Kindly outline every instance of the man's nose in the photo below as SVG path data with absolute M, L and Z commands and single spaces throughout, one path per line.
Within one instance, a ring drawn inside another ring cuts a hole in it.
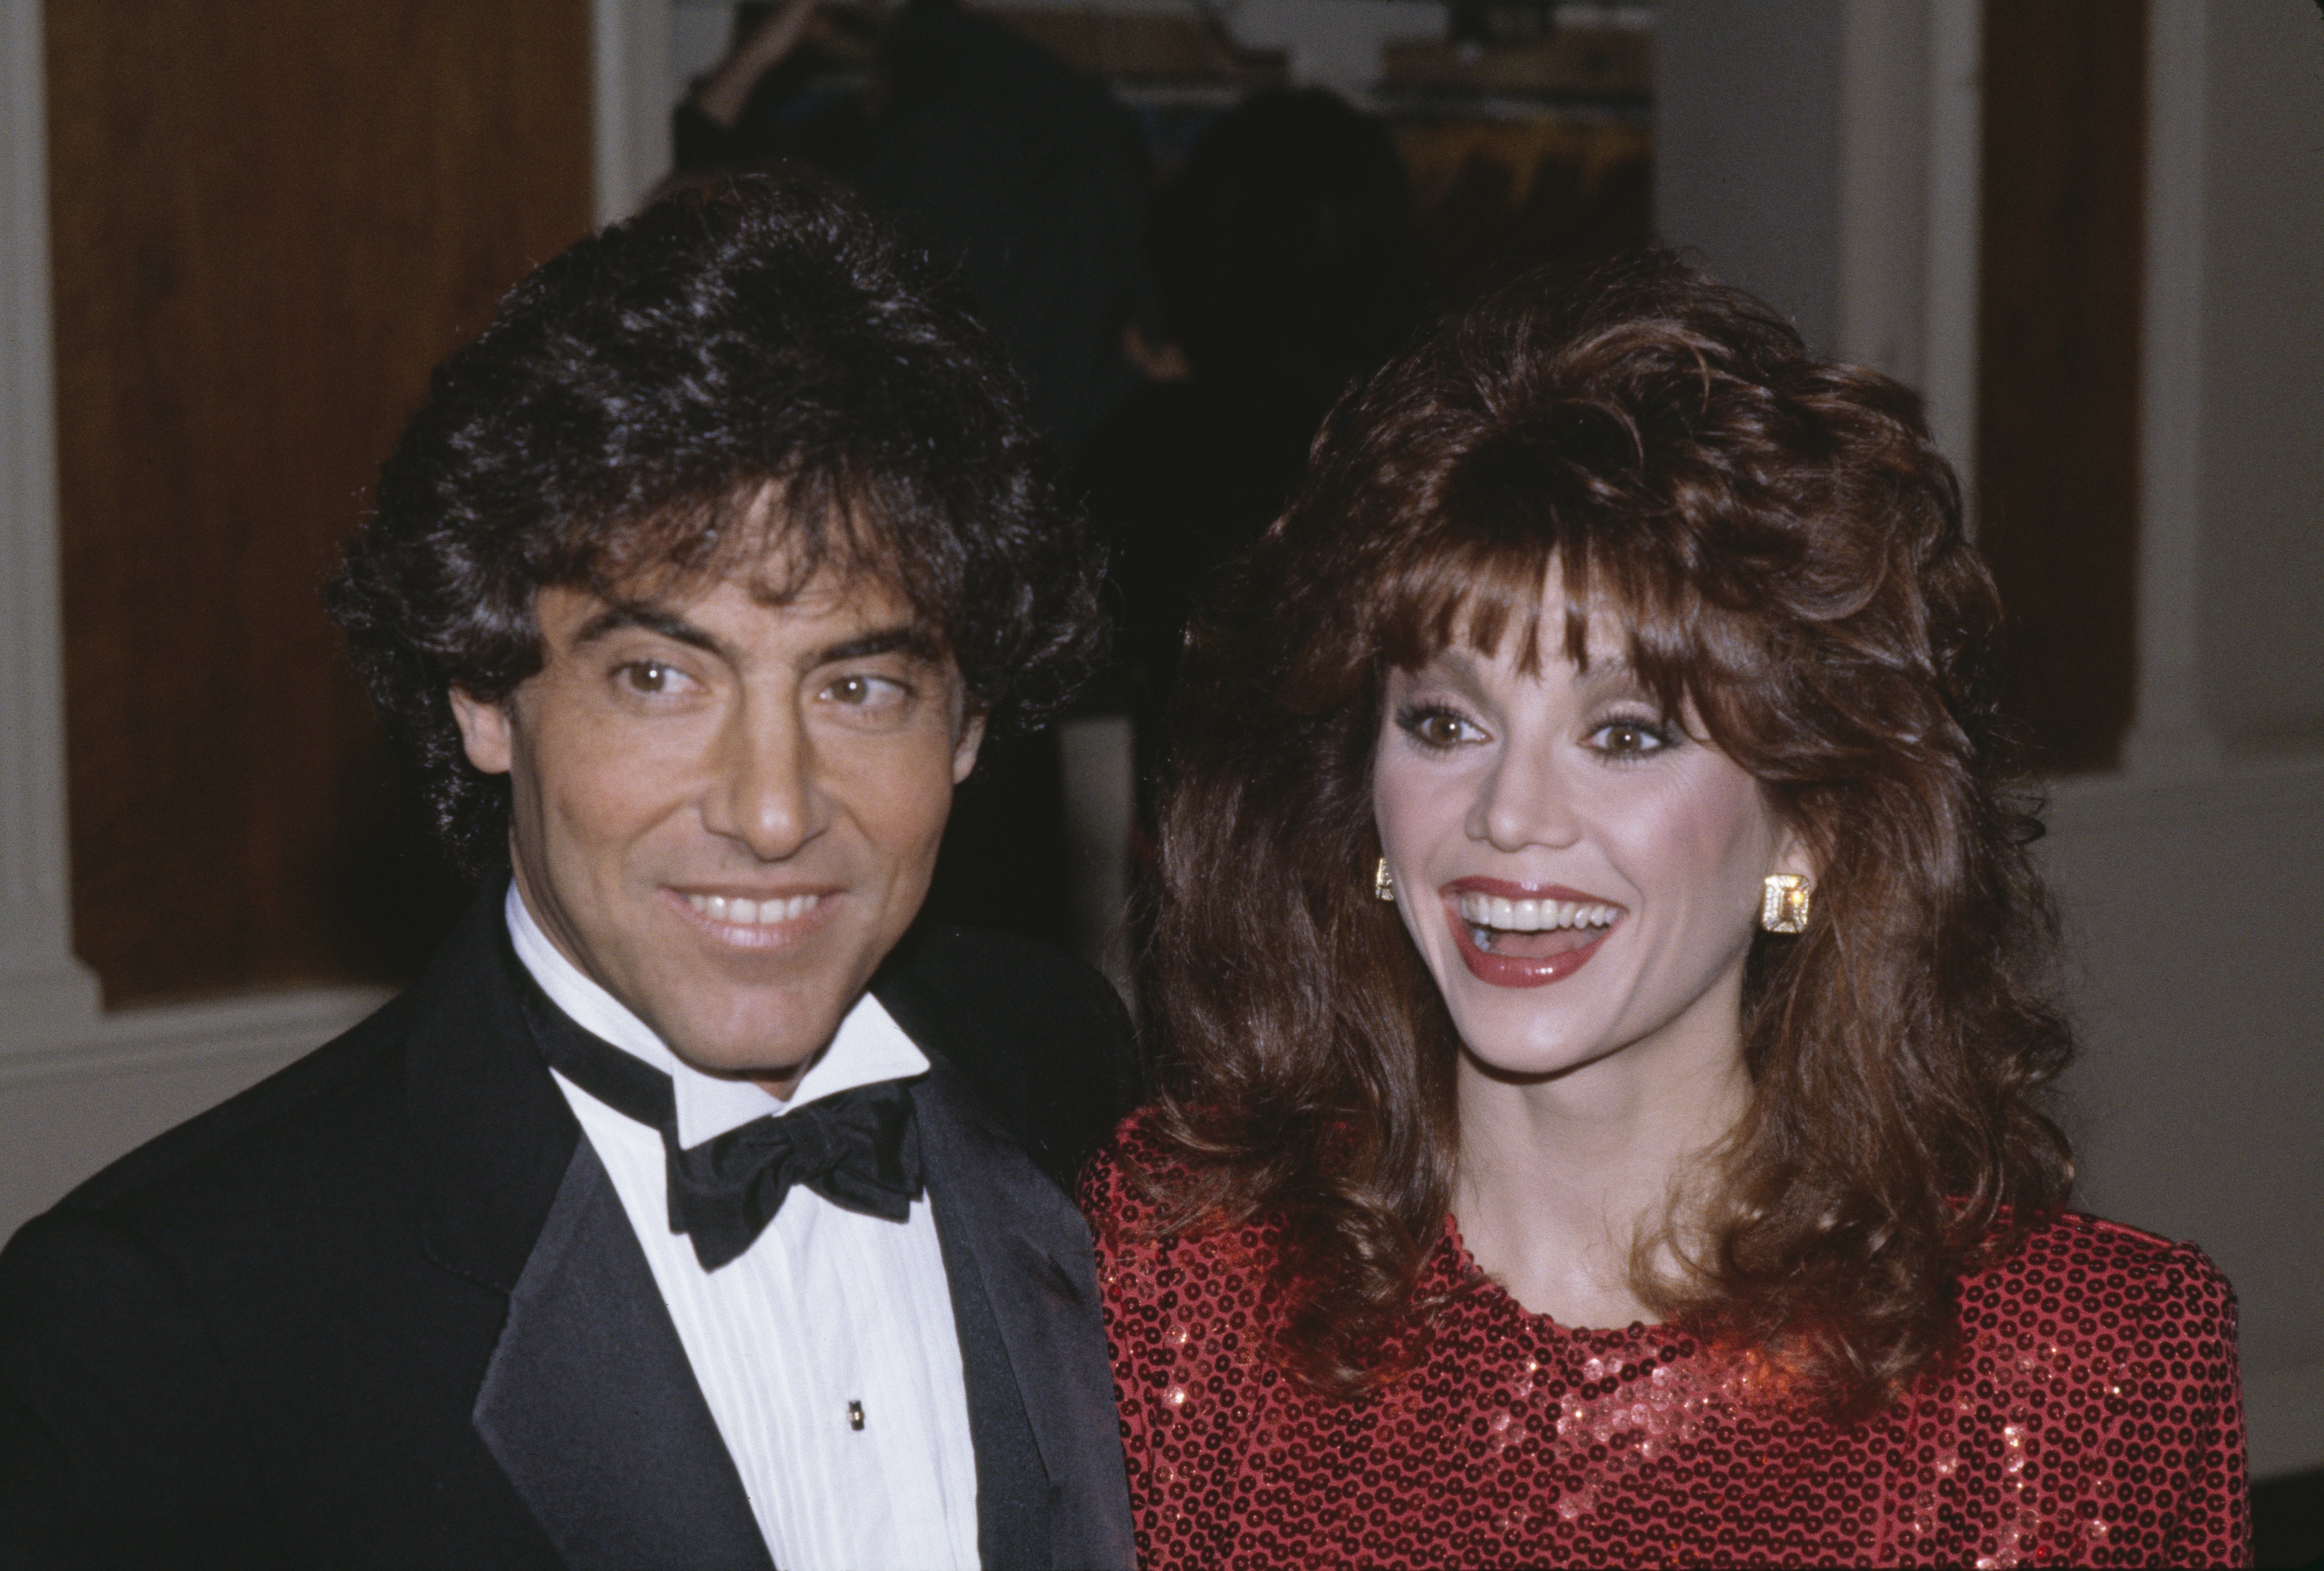
M 1486 841 L 1498 850 L 1514 851 L 1533 845 L 1562 847 L 1572 844 L 1581 835 L 1581 823 L 1572 797 L 1572 782 L 1564 776 L 1554 741 L 1506 747 L 1480 781 L 1479 792 L 1465 828 L 1471 839 Z
M 815 745 L 795 704 L 786 700 L 745 701 L 729 716 L 718 733 L 710 784 L 704 803 L 704 824 L 712 833 L 737 841 L 761 861 L 776 861 L 789 858 L 823 831 L 829 820 L 829 804 L 817 781 Z

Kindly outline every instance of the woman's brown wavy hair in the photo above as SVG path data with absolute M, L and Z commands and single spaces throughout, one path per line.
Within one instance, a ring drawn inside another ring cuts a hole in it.
M 1458 1038 L 1396 910 L 1372 897 L 1378 841 L 1369 784 L 1388 670 L 1421 666 L 1457 638 L 1489 654 L 1501 637 L 1555 639 L 1578 663 L 1590 611 L 1613 611 L 1646 686 L 1757 777 L 1821 867 L 1806 933 L 1760 936 L 1748 960 L 1741 1040 L 1753 1089 L 1674 1277 L 1639 1270 L 1637 1288 L 1661 1314 L 1767 1355 L 1831 1409 L 1859 1411 L 1888 1400 L 1949 1343 L 1955 1281 L 2065 1203 L 2073 1174 L 2066 1142 L 2040 1103 L 2073 1050 L 2070 1029 L 2044 996 L 2055 923 L 2025 849 L 2040 829 L 2016 798 L 1988 675 L 1999 611 L 1993 581 L 1963 532 L 1959 482 L 1930 439 L 1917 395 L 1883 374 L 1816 356 L 1768 308 L 1657 253 L 1617 263 L 1561 308 L 1538 280 L 1502 289 L 1344 397 L 1314 443 L 1303 488 L 1193 632 L 1164 804 L 1150 995 L 1160 1024 L 1158 1135 L 1170 1159 L 1148 1169 L 1175 1232 L 1268 1217 L 1281 1224 L 1279 1356 L 1310 1388 L 1352 1395 L 1397 1376 L 1433 1309 L 1415 1298 L 1421 1267 L 1443 1237 L 1457 1144 L 1452 1091 Z M 1552 567 L 1564 593 L 1562 629 L 1542 612 Z

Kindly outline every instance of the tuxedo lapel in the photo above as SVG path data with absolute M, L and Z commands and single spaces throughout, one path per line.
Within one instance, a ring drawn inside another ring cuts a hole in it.
M 504 930 L 504 879 L 483 891 L 409 1000 L 414 1015 L 407 1046 L 407 1107 L 420 1156 L 417 1177 L 426 1206 L 425 1250 L 441 1269 L 507 1297 L 508 1310 L 475 1401 L 472 1421 L 489 1451 L 570 1567 L 772 1567 L 750 1505 L 610 1180 L 554 1083 L 533 1038 L 550 1006 L 522 971 Z
M 391 1008 L 410 1008 L 406 1093 L 428 1255 L 441 1269 L 507 1299 L 508 1310 L 473 1405 L 474 1428 L 557 1549 L 574 1567 L 770 1566 L 747 1498 L 612 1184 L 552 1079 L 533 1037 L 554 1012 L 512 954 L 501 914 L 504 881 L 482 893 L 420 986 Z M 881 997 L 936 1066 L 912 1096 L 962 1353 L 978 1474 L 979 1550 L 986 1566 L 1130 1567 L 1135 1563 L 1128 1498 L 1089 1236 L 1078 1212 L 945 1055 L 956 1039 L 991 1079 L 998 1066 L 1025 1067 L 1035 1102 L 1096 1073 L 1091 1116 L 1057 1124 L 1106 1127 L 1112 1044 L 1067 1011 L 1068 1030 L 1049 1029 L 1026 1001 L 1104 987 L 1076 973 L 1054 988 L 1026 986 L 1022 955 L 996 969 L 964 943 L 953 964 L 899 965 Z M 1078 1132 L 1056 1142 L 1060 1162 L 1084 1142 Z
M 524 1269 L 567 1173 L 580 1130 L 535 1047 L 501 909 L 507 885 L 491 880 L 446 941 L 420 984 L 392 1007 L 410 1006 L 413 1016 L 406 1043 L 406 1113 L 416 1147 L 416 1180 L 425 1208 L 423 1246 L 431 1260 L 452 1273 L 505 1296 Z
M 737 1470 L 724 1447 L 610 1179 L 587 1141 L 578 1142 L 537 1244 L 512 1293 L 509 1316 L 479 1392 L 474 1416 L 476 1429 L 567 1565 L 576 1571 L 628 1571 L 654 1566 L 773 1571 Z
M 938 1059 L 930 1076 L 915 1087 L 915 1109 L 958 1329 L 978 1465 L 980 1555 L 987 1566 L 1131 1567 L 1135 1560 L 1119 1429 L 1086 1225 L 1063 1193 L 982 1110 L 957 1073 Z

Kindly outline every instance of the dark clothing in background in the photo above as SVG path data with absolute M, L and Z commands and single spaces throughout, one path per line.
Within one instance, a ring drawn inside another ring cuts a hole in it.
M 1134 117 L 1113 99 L 1107 87 L 999 22 L 933 0 L 920 0 L 898 13 L 880 47 L 877 89 L 843 114 L 789 119 L 756 94 L 732 132 L 683 105 L 675 122 L 680 171 L 751 169 L 784 156 L 802 156 L 831 169 L 920 245 L 960 267 L 963 282 L 1028 385 L 1032 418 L 1069 454 L 1138 381 L 1120 346 L 1124 324 L 1151 312 L 1142 239 L 1150 184 L 1142 134 Z
M 673 173 L 679 177 L 756 171 L 787 153 L 784 133 L 788 128 L 779 119 L 768 125 L 749 111 L 760 104 L 763 95 L 754 94 L 742 119 L 733 127 L 725 126 L 701 111 L 690 98 L 680 101 L 673 115 Z
M 957 790 L 928 895 L 922 907 L 924 921 L 997 929 L 1069 949 L 1076 943 L 1061 751 L 1055 727 L 1038 733 L 988 740 L 981 749 L 975 771 Z
M 1111 575 L 1118 622 L 1112 674 L 1102 699 L 1132 715 L 1141 794 L 1150 791 L 1185 627 L 1227 562 L 1251 544 L 1282 510 L 1300 476 L 1307 446 L 1323 410 L 1313 399 L 1270 395 L 1236 383 L 1200 379 L 1148 384 L 1130 397 L 1084 446 L 1077 473 L 1092 513 L 1113 554 Z
M 1142 799 L 1151 795 L 1184 630 L 1229 561 L 1252 543 L 1284 507 L 1301 476 L 1309 444 L 1336 397 L 1395 351 L 1419 310 L 1410 186 L 1386 124 L 1319 89 L 1258 91 L 1212 124 L 1155 202 L 1148 243 L 1163 328 L 1185 358 L 1187 379 L 1147 387 L 1119 407 L 1077 456 L 1093 518 L 1115 551 L 1112 584 L 1120 620 L 1111 698 L 1133 716 Z
M 960 261 L 964 283 L 1028 383 L 1033 418 L 1070 454 L 1137 381 L 1120 347 L 1123 326 L 1145 305 L 1143 233 L 1149 183 L 1140 129 L 1102 81 L 1084 74 L 998 22 L 941 5 L 910 5 L 898 16 L 882 50 L 887 100 L 838 171 L 909 235 L 941 257 Z
M 116 1163 L 18 1233 L 0 1258 L 0 1564 L 14 1566 L 767 1567 L 765 1543 L 628 1217 L 541 1058 L 495 881 L 471 908 L 420 983 L 338 1040 Z M 977 1473 L 980 1549 L 987 1565 L 1130 1566 L 1127 1500 L 1088 1234 L 1062 1184 L 1135 1096 L 1124 1016 L 1103 980 L 1072 960 L 1019 941 L 943 929 L 906 940 L 872 989 L 935 1067 L 911 1092 L 961 1343 Z

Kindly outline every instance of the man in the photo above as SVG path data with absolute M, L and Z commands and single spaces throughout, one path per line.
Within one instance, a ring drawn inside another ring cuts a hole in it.
M 995 349 L 943 288 L 842 196 L 763 179 L 663 204 L 550 262 L 516 289 L 489 331 L 447 363 L 382 476 L 377 504 L 330 596 L 391 730 L 419 762 L 448 843 L 475 868 L 504 861 L 418 986 L 317 1054 L 122 1161 L 18 1234 L 0 1260 L 0 1563 L 546 1567 L 1130 1566 L 1129 1512 L 1086 1234 L 1062 1186 L 1129 1099 L 1120 1009 L 1093 973 L 1038 946 L 954 930 L 911 933 L 955 785 L 988 732 L 1044 719 L 1091 661 L 1093 569 Z

